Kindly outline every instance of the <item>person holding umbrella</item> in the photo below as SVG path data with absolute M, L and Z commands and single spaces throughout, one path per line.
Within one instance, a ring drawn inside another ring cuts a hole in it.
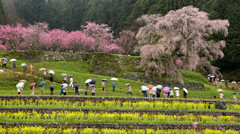
M 62 89 L 61 87 L 61 93 L 60 96 L 61 94 L 66 95 L 66 87 L 68 87 L 68 84 L 65 83 L 61 85 Z
M 41 87 L 41 91 L 40 95 L 44 95 L 44 86 L 46 83 L 47 82 L 44 81 L 40 82 L 38 86 Z
M 114 82 L 112 82 L 113 92 L 115 92 L 116 84 L 116 82 L 114 81 L 119 80 L 117 78 L 114 78 L 110 79 Z
M 75 95 L 78 94 L 79 96 L 79 86 L 80 84 L 79 83 L 74 85 L 75 91 Z
M 50 75 L 49 79 L 52 83 L 53 82 L 53 78 L 54 72 L 53 70 L 48 70 L 48 72 Z
M 30 83 L 30 89 L 32 90 L 31 95 L 32 97 L 34 95 L 35 87 L 36 83 L 32 83 L 31 85 Z
M 183 88 L 183 98 L 187 99 L 186 98 L 188 93 L 188 90 L 185 88 Z
M 235 84 L 237 82 L 233 81 L 232 84 L 232 90 L 234 90 Z
M 127 83 L 126 86 L 128 86 L 128 90 L 127 95 L 130 94 L 132 95 L 132 91 L 131 87 L 129 83 Z
M 219 94 L 220 100 L 223 100 L 224 97 L 223 90 L 221 89 L 216 90 L 221 93 Z
M 157 85 L 156 87 L 157 91 L 157 98 L 161 98 L 160 97 L 162 86 L 161 85 Z
M 6 67 L 4 68 L 6 68 L 7 62 L 8 60 L 6 58 L 2 58 L 3 62 L 2 68 Z
M 173 98 L 174 94 L 173 90 L 174 89 L 170 88 L 170 98 Z
M 50 85 L 49 87 L 50 89 L 50 93 L 51 91 L 50 95 L 53 95 L 54 87 L 57 85 Z
M 16 66 L 16 62 L 15 64 L 16 60 L 17 59 L 12 59 L 9 61 L 13 62 L 13 70 L 15 70 Z
M 105 81 L 109 81 L 106 79 L 102 79 L 102 91 L 104 91 L 105 87 Z
M 149 90 L 149 98 L 151 98 L 153 94 L 153 86 L 152 85 L 148 85 L 147 87 Z
M 19 95 L 23 93 L 24 84 L 26 83 L 20 82 L 16 85 L 18 94 Z
M 175 93 L 176 91 L 176 98 L 180 99 L 179 98 L 180 96 L 179 92 L 179 88 L 177 89 L 176 89 Z
M 30 74 L 33 75 L 34 73 L 34 66 L 32 64 L 29 66 Z
M 95 95 L 96 90 L 95 85 L 91 85 L 92 89 L 92 96 L 96 96 Z
M 168 98 L 168 94 L 170 89 L 169 87 L 164 87 L 163 91 L 165 98 Z
M 143 97 L 147 97 L 147 92 L 148 88 L 145 86 L 141 86 L 143 95 Z

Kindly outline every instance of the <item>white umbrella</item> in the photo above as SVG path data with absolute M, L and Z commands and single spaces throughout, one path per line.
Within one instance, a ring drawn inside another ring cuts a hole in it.
M 69 85 L 65 83 L 60 86 L 63 86 L 63 88 L 69 87 L 67 86 Z
M 0 69 L 0 72 L 4 72 L 4 70 Z
M 24 83 L 21 82 L 17 84 L 16 87 L 19 88 L 23 87 Z
M 47 69 L 45 68 L 40 68 L 39 71 L 45 71 Z
M 221 89 L 216 90 L 219 92 L 223 92 L 223 90 Z
M 184 92 L 186 92 L 188 95 L 188 90 L 185 88 L 183 88 Z
M 233 81 L 231 82 L 235 84 L 237 82 Z
M 179 90 L 179 88 L 177 87 L 175 87 L 172 89 Z
M 21 66 L 23 66 L 23 67 L 28 65 L 26 63 L 22 63 Z
M 68 75 L 66 73 L 62 73 L 61 76 L 66 77 Z
M 13 61 L 11 62 L 16 61 L 16 59 L 12 59 L 9 61 Z
M 25 80 L 20 80 L 20 83 L 27 83 L 27 81 Z
M 226 80 L 221 80 L 223 82 Z
M 48 73 L 51 74 L 55 74 L 55 73 L 53 70 L 49 70 Z
M 124 85 L 129 86 L 130 86 L 130 83 L 127 83 Z
M 157 85 L 156 88 L 161 89 L 162 89 L 162 85 Z
M 84 82 L 86 83 L 90 83 L 92 80 L 93 79 L 88 79 Z
M 119 79 L 115 78 L 110 79 L 113 80 L 117 81 Z

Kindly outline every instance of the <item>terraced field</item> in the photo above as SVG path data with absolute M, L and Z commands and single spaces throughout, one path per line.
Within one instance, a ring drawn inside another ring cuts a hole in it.
M 138 134 L 147 133 L 209 133 L 219 133 L 240 134 L 240 103 L 238 102 L 225 101 L 189 100 L 148 99 L 140 98 L 122 98 L 100 97 L 59 97 L 37 96 L 0 96 L 0 121 L 0 133 L 14 133 L 18 132 L 25 133 L 104 133 L 102 134 L 109 133 L 109 134 L 116 133 L 134 133 Z

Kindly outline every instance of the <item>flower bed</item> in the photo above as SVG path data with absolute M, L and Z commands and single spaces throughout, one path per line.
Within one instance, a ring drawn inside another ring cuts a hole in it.
M 37 99 L 39 100 L 29 99 L 24 99 L 26 100 L 18 99 L 12 99 L 8 100 L 2 99 L 0 101 L 0 107 L 7 107 L 36 108 L 81 108 L 102 109 L 138 109 L 159 110 L 191 110 L 204 111 L 208 110 L 212 111 L 217 110 L 215 104 L 200 102 L 199 103 L 189 102 L 174 101 L 170 102 L 156 101 L 152 102 L 146 101 L 140 101 L 134 102 L 128 101 L 122 102 L 118 100 L 119 101 L 107 101 L 109 100 L 101 101 L 92 101 L 88 100 L 84 101 L 79 101 L 61 100 L 47 99 L 49 100 Z M 240 105 L 236 104 L 226 104 L 226 111 L 240 111 Z

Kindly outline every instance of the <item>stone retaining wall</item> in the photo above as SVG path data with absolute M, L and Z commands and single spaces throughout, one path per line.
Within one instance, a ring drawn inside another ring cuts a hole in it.
M 161 129 L 166 129 L 164 130 L 171 129 L 189 129 L 193 128 L 192 124 L 171 124 L 145 123 L 52 123 L 28 122 L 0 122 L 0 127 L 1 125 L 4 129 L 5 128 L 20 126 L 41 126 L 47 128 L 60 128 L 58 127 L 65 128 L 75 128 L 79 129 L 86 128 L 98 128 L 103 129 L 101 128 L 118 129 L 156 129 L 154 130 Z M 210 124 L 198 124 L 196 129 L 200 130 L 203 129 L 218 129 L 222 130 L 223 129 L 227 130 L 229 129 L 240 130 L 240 125 L 222 125 L 218 124 L 214 125 Z

